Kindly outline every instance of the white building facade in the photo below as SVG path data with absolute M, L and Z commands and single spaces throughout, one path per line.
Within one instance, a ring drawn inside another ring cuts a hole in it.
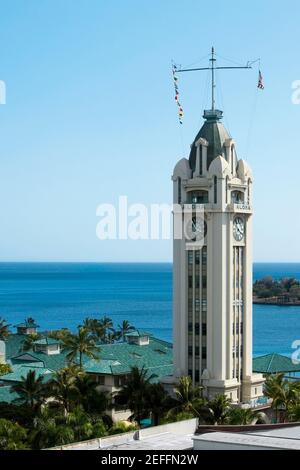
M 234 142 L 221 122 L 223 112 L 218 110 L 204 111 L 205 122 L 192 144 L 189 159 L 184 158 L 176 164 L 172 178 L 174 187 L 174 204 L 181 208 L 184 231 L 184 236 L 174 239 L 173 261 L 174 265 L 173 293 L 174 363 L 176 377 L 188 375 L 192 377 L 194 384 L 204 385 L 204 393 L 211 397 L 218 393 L 225 393 L 234 403 L 252 400 L 262 395 L 263 376 L 252 373 L 252 173 L 246 161 L 237 159 Z

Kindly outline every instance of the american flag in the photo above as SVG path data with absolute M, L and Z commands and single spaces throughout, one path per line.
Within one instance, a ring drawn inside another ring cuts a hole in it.
M 259 71 L 258 87 L 259 89 L 264 90 L 265 86 L 264 85 L 264 81 L 261 71 Z

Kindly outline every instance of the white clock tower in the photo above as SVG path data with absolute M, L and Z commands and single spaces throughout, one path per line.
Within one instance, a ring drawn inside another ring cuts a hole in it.
M 248 401 L 262 396 L 263 377 L 252 373 L 252 173 L 245 160 L 238 160 L 234 142 L 222 123 L 222 112 L 212 106 L 212 110 L 204 112 L 204 123 L 192 144 L 189 159 L 184 158 L 176 164 L 172 178 L 174 186 L 174 204 L 179 204 L 182 209 L 182 219 L 185 211 L 192 211 L 192 230 L 194 236 L 186 238 L 174 239 L 174 289 L 173 296 L 174 364 L 176 377 L 187 375 L 191 376 L 194 383 L 204 385 L 204 393 L 211 397 L 218 393 L 224 393 L 235 402 Z M 203 209 L 204 222 L 199 224 L 196 214 L 198 209 Z M 201 247 L 198 242 L 202 237 Z

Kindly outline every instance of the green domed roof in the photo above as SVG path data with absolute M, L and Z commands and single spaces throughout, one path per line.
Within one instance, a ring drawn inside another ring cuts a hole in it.
M 195 143 L 201 138 L 205 139 L 208 143 L 207 156 L 207 169 L 208 169 L 212 161 L 218 156 L 223 154 L 225 141 L 231 137 L 228 132 L 220 121 L 223 115 L 222 111 L 216 110 L 211 110 L 209 111 L 204 111 L 204 119 L 206 119 L 202 127 L 194 140 L 193 145 L 192 143 L 189 159 L 190 166 L 193 171 L 195 170 L 196 162 L 196 147 Z

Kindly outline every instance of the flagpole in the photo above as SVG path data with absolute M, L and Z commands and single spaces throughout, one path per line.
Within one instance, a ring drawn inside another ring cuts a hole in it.
M 212 111 L 216 110 L 215 109 L 215 62 L 216 60 L 214 56 L 214 47 L 212 47 L 212 55 L 210 60 L 212 64 L 211 68 L 212 76 Z

